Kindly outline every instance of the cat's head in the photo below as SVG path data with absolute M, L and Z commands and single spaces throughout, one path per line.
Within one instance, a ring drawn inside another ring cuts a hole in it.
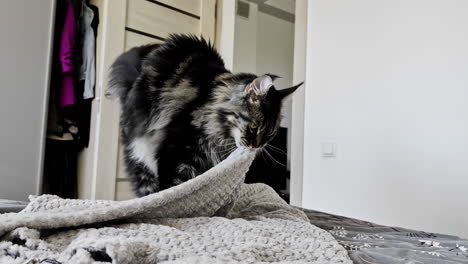
M 301 84 L 285 89 L 277 90 L 273 83 L 277 76 L 269 74 L 258 76 L 252 74 L 240 73 L 236 74 L 225 75 L 220 80 L 226 89 L 219 89 L 215 96 L 217 103 L 217 112 L 215 120 L 219 129 L 217 133 L 221 133 L 223 137 L 227 138 L 231 137 L 235 142 L 237 146 L 244 146 L 255 149 L 264 147 L 274 138 L 278 131 L 280 123 L 282 117 L 281 112 L 283 101 L 297 89 Z

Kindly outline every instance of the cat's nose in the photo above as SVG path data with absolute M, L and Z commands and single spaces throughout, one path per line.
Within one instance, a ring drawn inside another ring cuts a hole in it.
M 253 144 L 249 144 L 248 147 L 255 150 L 260 148 L 261 146 Z

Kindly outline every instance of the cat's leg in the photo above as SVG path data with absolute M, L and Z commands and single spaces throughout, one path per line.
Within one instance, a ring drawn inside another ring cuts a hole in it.
M 145 170 L 141 172 L 137 185 L 135 188 L 136 194 L 140 197 L 148 195 L 159 191 L 160 190 L 158 178 L 153 174 L 147 170 Z
M 199 174 L 198 170 L 193 166 L 186 163 L 180 163 L 176 166 L 175 171 L 175 173 L 172 179 L 172 183 L 174 186 L 182 183 L 198 176 Z
M 126 169 L 128 177 L 131 181 L 134 193 L 139 197 L 145 196 L 160 191 L 160 185 L 158 177 L 147 168 L 141 163 L 137 161 L 127 158 L 126 161 Z

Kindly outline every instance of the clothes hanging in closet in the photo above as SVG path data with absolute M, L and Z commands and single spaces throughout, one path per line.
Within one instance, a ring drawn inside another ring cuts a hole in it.
M 86 92 L 86 79 L 79 82 L 81 88 L 82 86 L 84 100 L 81 103 L 78 111 L 80 112 L 78 123 L 81 131 L 80 136 L 80 141 L 83 147 L 88 147 L 89 143 L 89 139 L 91 118 L 92 102 L 92 98 L 94 94 L 95 84 L 95 74 L 87 74 L 86 76 L 88 80 L 91 76 L 93 76 L 91 81 L 87 84 L 93 83 L 89 87 L 91 90 L 91 98 L 87 98 L 84 96 Z M 82 44 L 83 47 L 88 47 L 87 55 L 94 57 L 86 59 L 82 55 L 82 61 L 93 61 L 92 68 L 95 73 L 96 43 L 97 36 L 97 32 L 99 23 L 99 11 L 97 7 L 93 5 L 87 6 L 92 10 L 93 14 L 93 18 L 90 25 L 91 30 L 87 29 L 86 32 L 91 32 L 93 36 L 88 36 L 85 41 L 84 37 L 82 42 L 86 43 L 86 41 L 94 41 L 90 45 Z M 92 50 L 89 48 L 92 47 Z
M 54 46 L 52 64 L 52 78 L 49 97 L 49 108 L 47 134 L 50 136 L 60 137 L 66 140 L 73 140 L 78 138 L 78 128 L 75 121 L 74 114 L 74 106 L 76 102 L 76 74 L 75 70 L 76 60 L 76 23 L 75 8 L 70 0 L 57 1 L 55 25 Z
M 92 27 L 92 23 L 94 18 L 94 11 L 84 3 L 83 3 L 81 7 L 80 22 L 80 28 L 82 40 L 82 49 L 81 58 L 82 58 L 79 77 L 79 81 L 84 81 L 83 94 L 83 99 L 89 99 L 94 97 L 95 75 L 95 36 L 94 31 Z
M 97 7 L 88 5 L 84 0 L 61 0 L 57 2 L 53 66 L 53 79 L 50 96 L 48 133 L 49 137 L 58 137 L 62 140 L 78 140 L 82 147 L 88 147 L 89 139 L 91 113 L 91 102 L 94 96 L 96 74 L 95 73 L 97 27 L 99 22 L 99 16 Z
M 65 14 L 63 18 L 63 26 L 60 35 L 59 54 L 58 54 L 60 62 L 60 84 L 58 94 L 58 105 L 63 107 L 64 106 L 75 104 L 75 93 L 74 68 L 75 49 L 76 27 L 76 21 L 74 7 L 70 1 L 66 0 L 65 3 Z

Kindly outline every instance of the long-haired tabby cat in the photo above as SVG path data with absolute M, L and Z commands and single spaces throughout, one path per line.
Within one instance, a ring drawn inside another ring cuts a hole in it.
M 282 100 L 300 85 L 277 91 L 272 84 L 277 76 L 269 74 L 259 76 L 249 73 L 232 73 L 225 68 L 223 60 L 214 48 L 203 39 L 185 35 L 172 35 L 163 43 L 134 48 L 122 54 L 112 65 L 110 76 L 110 87 L 106 94 L 110 97 L 117 99 L 121 107 L 120 125 L 126 170 L 137 196 L 144 196 L 179 184 L 197 176 L 218 163 L 239 146 L 245 146 L 251 148 L 262 148 L 274 137 L 280 124 Z

